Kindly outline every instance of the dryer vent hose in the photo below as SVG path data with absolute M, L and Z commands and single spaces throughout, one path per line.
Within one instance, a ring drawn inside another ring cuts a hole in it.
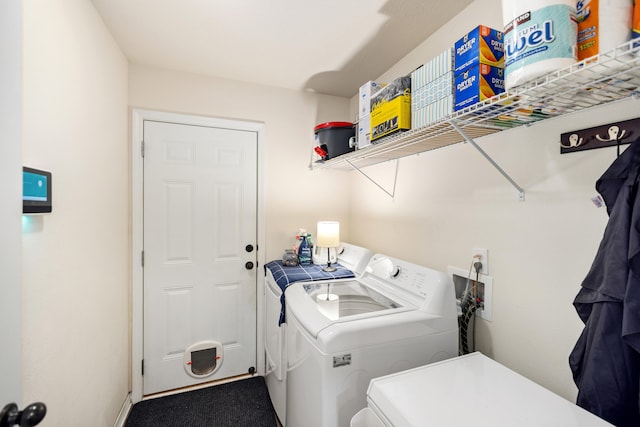
M 460 344 L 460 355 L 462 355 L 470 353 L 468 341 L 468 329 L 471 319 L 474 318 L 475 313 L 478 308 L 478 305 L 476 300 L 472 293 L 466 290 L 462 298 L 461 305 L 461 309 L 462 313 L 458 320 L 459 324 Z M 475 336 L 473 344 L 475 348 Z M 474 329 L 475 327 L 475 318 L 474 320 Z

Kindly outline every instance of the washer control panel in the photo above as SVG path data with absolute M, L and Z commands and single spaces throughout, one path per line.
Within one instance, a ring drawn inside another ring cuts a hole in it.
M 392 278 L 396 278 L 399 276 L 401 268 L 400 267 L 400 266 L 395 265 L 397 266 L 393 266 L 391 271 L 390 276 Z
M 371 259 L 366 270 L 366 274 L 373 276 L 383 287 L 392 292 L 411 300 L 423 308 L 429 307 L 429 312 L 451 311 L 455 313 L 455 294 L 451 279 L 447 273 L 435 270 L 381 254 L 376 254 Z

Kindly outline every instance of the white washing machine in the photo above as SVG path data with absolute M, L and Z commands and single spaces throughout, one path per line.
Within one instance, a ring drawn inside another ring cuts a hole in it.
M 295 283 L 286 290 L 287 328 L 287 386 L 286 427 L 339 427 L 348 426 L 352 417 L 366 405 L 366 390 L 372 378 L 455 357 L 458 353 L 458 329 L 454 287 L 448 274 L 376 253 L 371 259 L 362 276 L 353 280 L 334 282 Z
M 595 427 L 612 426 L 605 421 L 487 357 L 477 352 L 441 362 L 371 380 L 367 393 L 368 406 L 352 418 L 351 427 L 419 427 L 423 426 L 460 427 L 470 426 L 479 427 L 509 426 L 528 427 Z
M 332 280 L 340 281 L 359 276 L 362 274 L 372 254 L 368 249 L 342 242 L 337 255 L 331 262 L 338 261 L 338 270 L 332 273 L 322 272 L 323 265 L 291 267 L 283 267 L 280 262 L 271 262 L 266 265 L 265 294 L 266 313 L 265 340 L 265 365 L 267 369 L 265 379 L 273 406 L 281 423 L 285 426 L 286 420 L 286 357 L 287 353 L 286 332 L 287 325 L 285 321 L 283 290 L 297 281 Z M 335 279 L 340 277 L 345 277 L 345 279 Z

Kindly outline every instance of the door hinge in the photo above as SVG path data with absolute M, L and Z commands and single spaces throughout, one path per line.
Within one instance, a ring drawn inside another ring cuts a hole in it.
M 144 375 L 144 361 L 142 358 L 141 363 L 141 375 Z
M 141 156 L 144 157 L 145 153 L 145 142 L 143 141 L 141 141 Z
M 145 256 L 144 255 L 144 251 L 141 251 L 141 266 L 144 267 Z

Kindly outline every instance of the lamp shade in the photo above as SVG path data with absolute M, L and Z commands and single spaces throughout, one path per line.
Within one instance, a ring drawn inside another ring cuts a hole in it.
M 316 243 L 318 247 L 330 248 L 334 247 L 338 247 L 340 245 L 339 222 L 335 221 L 319 221 L 317 224 L 317 235 L 316 233 L 317 242 Z

